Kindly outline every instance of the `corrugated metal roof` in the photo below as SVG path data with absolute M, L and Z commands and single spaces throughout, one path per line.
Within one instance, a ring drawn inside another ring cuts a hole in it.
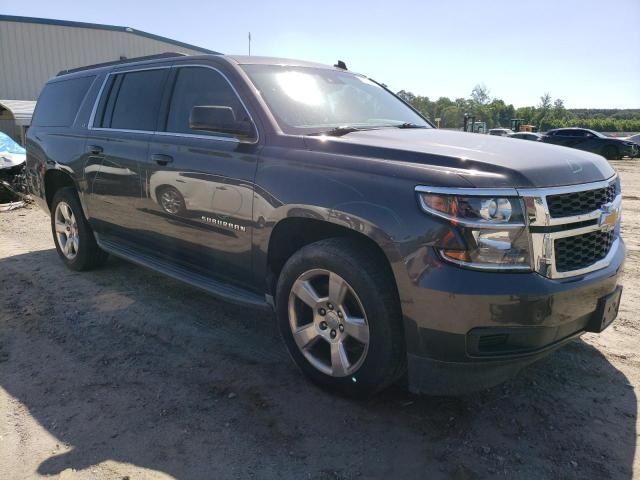
M 0 21 L 43 24 L 46 25 L 53 25 L 71 27 L 96 29 L 125 32 L 186 48 L 209 54 L 220 54 L 218 52 L 192 45 L 165 37 L 134 29 L 129 27 L 80 22 L 32 17 L 5 15 L 0 15 Z
M 0 107 L 1 107 L 10 111 L 15 120 L 17 125 L 29 125 L 36 105 L 36 101 L 20 100 L 4 100 L 0 99 Z

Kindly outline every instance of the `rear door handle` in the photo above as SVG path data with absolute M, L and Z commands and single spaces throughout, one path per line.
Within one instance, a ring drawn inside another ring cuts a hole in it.
M 173 162 L 173 157 L 169 155 L 161 154 L 152 154 L 150 158 L 158 164 L 163 166 L 168 164 L 169 163 Z
M 87 149 L 88 153 L 94 155 L 99 155 L 103 153 L 103 147 L 96 145 L 89 145 Z

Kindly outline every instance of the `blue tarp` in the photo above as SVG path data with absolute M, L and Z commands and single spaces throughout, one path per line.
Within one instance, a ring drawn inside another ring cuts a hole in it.
M 23 148 L 7 135 L 1 132 L 0 133 L 0 153 L 7 152 L 13 154 L 25 154 L 26 152 L 24 148 Z

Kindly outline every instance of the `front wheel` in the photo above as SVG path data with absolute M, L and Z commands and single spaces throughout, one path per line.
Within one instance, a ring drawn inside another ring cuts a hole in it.
M 400 309 L 393 277 L 376 253 L 347 238 L 336 238 L 316 242 L 301 249 L 290 258 L 284 267 L 278 281 L 276 308 L 280 332 L 291 356 L 300 369 L 317 385 L 351 396 L 368 396 L 390 385 L 404 373 L 405 358 Z

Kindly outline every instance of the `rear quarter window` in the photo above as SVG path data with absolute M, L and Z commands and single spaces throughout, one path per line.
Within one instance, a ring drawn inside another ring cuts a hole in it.
M 95 76 L 84 77 L 47 83 L 39 97 L 32 122 L 33 126 L 71 126 L 73 123 L 79 108 L 85 96 L 95 77 Z

